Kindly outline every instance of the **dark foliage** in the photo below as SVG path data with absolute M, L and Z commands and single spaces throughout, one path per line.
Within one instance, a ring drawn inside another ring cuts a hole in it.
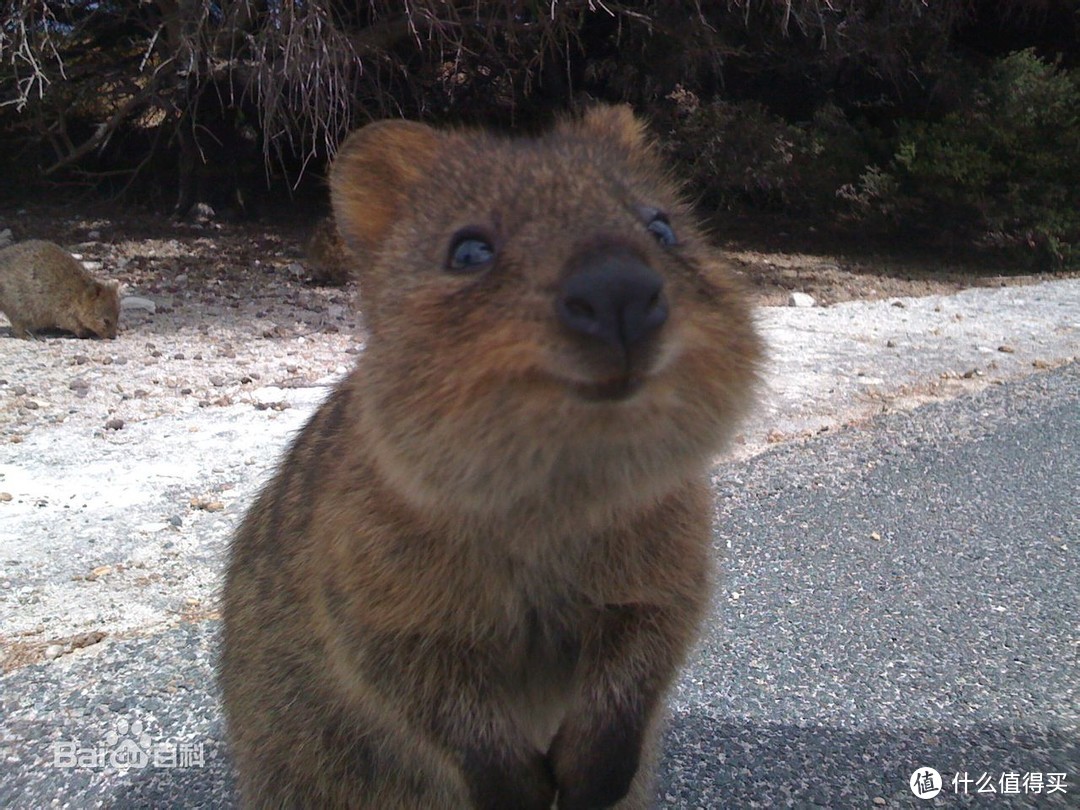
M 1049 266 L 1072 262 L 1075 227 L 1061 209 L 1076 202 L 1055 185 L 1047 166 L 1068 163 L 1077 125 L 1069 117 L 1080 15 L 1070 0 L 944 0 L 763 0 L 610 2 L 606 0 L 415 0 L 407 4 L 381 0 L 12 0 L 0 9 L 0 170 L 10 189 L 75 186 L 141 200 L 181 215 L 197 202 L 253 214 L 261 197 L 283 197 L 307 178 L 318 177 L 347 130 L 375 117 L 406 116 L 432 121 L 530 128 L 590 100 L 627 101 L 646 114 L 706 207 L 771 211 L 794 217 L 897 225 L 962 223 L 972 237 L 1033 246 Z M 1046 111 L 1028 126 L 1006 87 L 1012 81 L 1026 84 Z M 992 123 L 999 102 L 1014 116 L 1011 128 Z M 1009 61 L 1010 52 L 1034 49 Z

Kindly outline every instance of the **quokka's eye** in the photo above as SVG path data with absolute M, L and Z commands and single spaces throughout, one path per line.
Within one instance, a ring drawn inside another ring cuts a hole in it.
M 488 265 L 495 258 L 495 249 L 491 241 L 488 237 L 474 229 L 466 229 L 456 234 L 452 242 L 447 261 L 447 271 L 459 273 L 466 273 L 479 271 Z
M 656 213 L 648 223 L 647 228 L 654 236 L 659 244 L 664 247 L 669 247 L 677 244 L 678 240 L 672 227 L 665 214 L 661 213 Z

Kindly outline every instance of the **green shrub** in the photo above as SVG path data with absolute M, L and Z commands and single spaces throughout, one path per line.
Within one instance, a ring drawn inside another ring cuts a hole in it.
M 968 102 L 939 121 L 902 124 L 889 175 L 892 182 L 884 195 L 875 197 L 871 187 L 882 179 L 866 174 L 861 185 L 865 200 L 880 208 L 889 204 L 909 218 L 920 217 L 935 227 L 952 226 L 968 229 L 990 243 L 1023 248 L 1039 267 L 1050 269 L 1080 265 L 1080 122 L 1080 72 L 1063 70 L 1040 59 L 1028 49 L 997 60 Z

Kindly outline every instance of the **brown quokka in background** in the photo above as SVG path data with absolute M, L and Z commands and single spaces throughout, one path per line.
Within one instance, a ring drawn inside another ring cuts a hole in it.
M 536 139 L 509 139 L 400 121 L 371 124 L 349 137 L 331 170 L 332 203 L 339 230 L 356 255 L 369 339 L 360 361 L 305 427 L 233 540 L 224 595 L 223 694 L 240 791 L 247 807 L 466 808 L 645 808 L 651 803 L 664 696 L 696 635 L 709 594 L 711 498 L 706 471 L 749 404 L 759 347 L 746 302 L 700 232 L 629 108 L 603 106 Z
M 305 245 L 305 254 L 306 264 L 312 281 L 318 284 L 342 286 L 350 281 L 357 261 L 346 246 L 337 230 L 332 217 L 325 217 L 317 223 Z
M 81 338 L 89 337 L 116 338 L 120 308 L 118 286 L 115 281 L 98 282 L 68 251 L 49 241 L 31 240 L 0 249 L 0 309 L 11 322 L 16 337 L 31 338 L 34 331 L 53 328 L 69 331 Z

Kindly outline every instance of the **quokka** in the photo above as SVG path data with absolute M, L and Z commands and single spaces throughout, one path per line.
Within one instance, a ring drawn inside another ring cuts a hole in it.
M 665 694 L 693 642 L 710 592 L 711 499 L 706 472 L 751 403 L 760 348 L 747 304 L 724 262 L 706 242 L 638 120 L 627 107 L 599 107 L 536 138 L 509 139 L 474 131 L 441 131 L 403 120 L 367 125 L 348 138 L 331 169 L 331 192 L 335 222 L 355 259 L 368 335 L 360 360 L 303 429 L 243 523 L 232 545 L 225 589 L 221 680 L 240 792 L 247 807 L 460 808 L 644 808 L 651 804 Z

